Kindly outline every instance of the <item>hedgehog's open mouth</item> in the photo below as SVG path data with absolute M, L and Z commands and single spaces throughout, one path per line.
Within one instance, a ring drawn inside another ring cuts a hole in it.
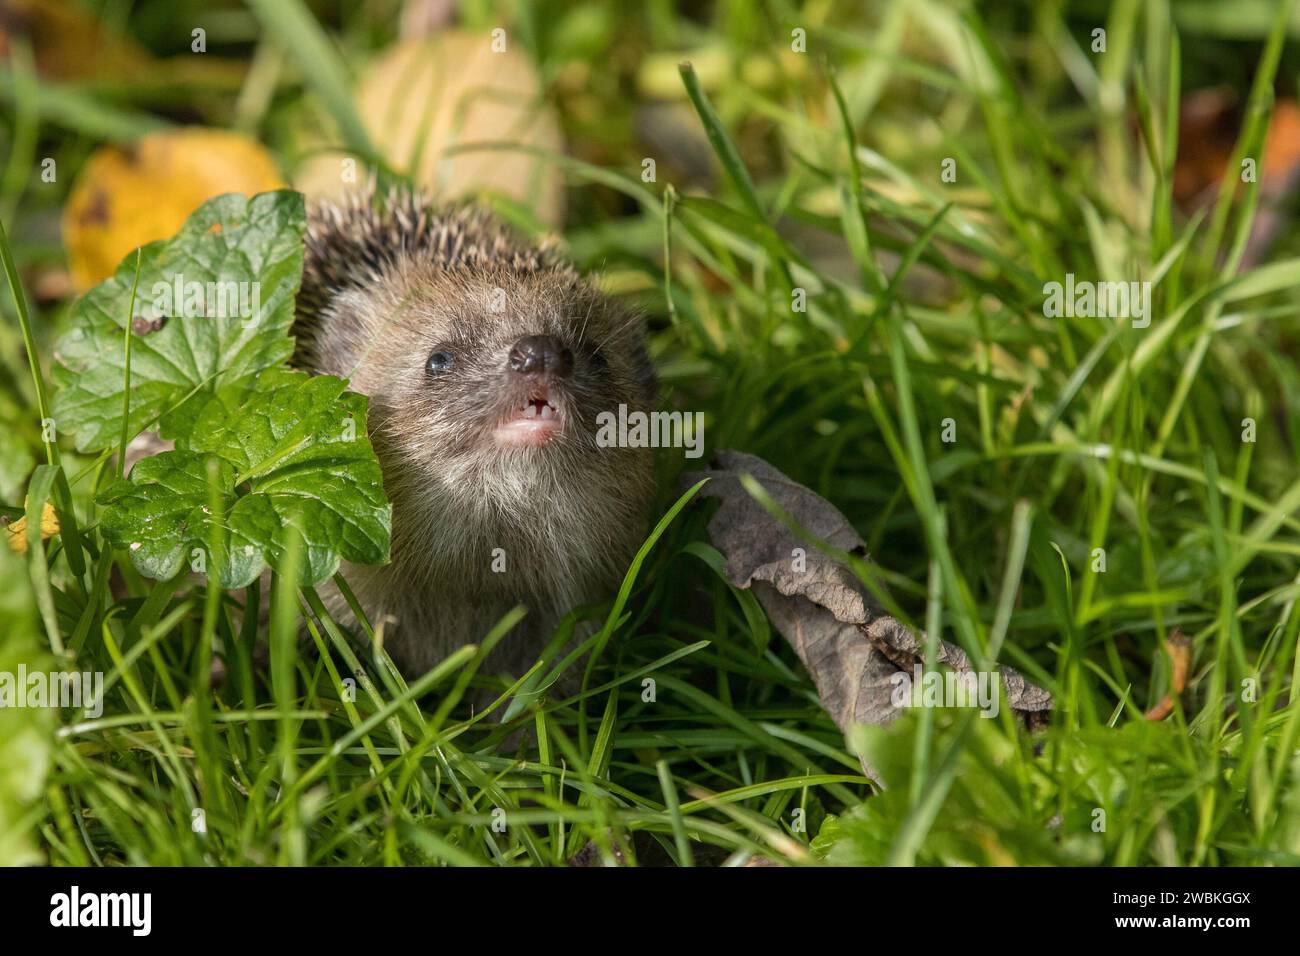
M 531 397 L 519 408 L 510 414 L 495 430 L 494 435 L 499 444 L 510 446 L 534 446 L 546 443 L 561 429 L 561 410 L 557 404 L 543 388 Z

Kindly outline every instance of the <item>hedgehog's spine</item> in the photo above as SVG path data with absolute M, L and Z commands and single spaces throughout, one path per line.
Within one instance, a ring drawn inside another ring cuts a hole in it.
M 331 299 L 347 289 L 370 287 L 382 282 L 404 263 L 414 261 L 437 268 L 473 270 L 501 267 L 523 274 L 544 271 L 570 272 L 570 266 L 554 259 L 547 251 L 521 244 L 486 212 L 471 206 L 439 208 L 426 194 L 400 186 L 380 196 L 373 187 L 350 193 L 339 202 L 324 200 L 312 203 L 308 215 L 304 269 L 296 309 L 295 334 L 300 358 L 307 355 Z

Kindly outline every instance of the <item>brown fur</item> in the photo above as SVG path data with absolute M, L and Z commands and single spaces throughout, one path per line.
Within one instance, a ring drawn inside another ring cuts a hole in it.
M 384 567 L 344 567 L 344 573 L 373 623 L 386 618 L 385 645 L 405 672 L 420 673 L 463 644 L 478 641 L 517 603 L 530 610 L 489 664 L 516 672 L 532 662 L 562 616 L 577 604 L 600 598 L 616 586 L 641 539 L 653 481 L 649 450 L 597 447 L 596 413 L 616 410 L 620 403 L 648 412 L 655 396 L 642 323 L 544 250 L 520 243 L 483 213 L 473 210 L 439 211 L 417 196 L 399 192 L 378 203 L 365 196 L 342 206 L 316 205 L 309 215 L 307 260 L 298 308 L 299 365 L 350 379 L 352 389 L 370 397 L 369 426 L 393 509 L 392 562 Z M 544 447 L 502 447 L 493 441 L 493 429 L 528 400 L 528 383 L 507 369 L 507 353 L 522 335 L 551 335 L 573 353 L 573 372 L 550 388 L 563 420 L 562 432 Z M 436 376 L 426 373 L 426 359 L 438 349 L 454 355 L 454 367 Z M 504 550 L 505 572 L 492 570 L 497 548 Z

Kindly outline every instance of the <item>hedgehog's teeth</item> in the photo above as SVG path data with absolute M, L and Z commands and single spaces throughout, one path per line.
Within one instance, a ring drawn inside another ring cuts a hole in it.
M 523 418 L 530 419 L 537 417 L 538 412 L 536 406 L 531 403 L 526 405 L 523 411 Z
M 541 408 L 539 416 L 541 420 L 548 420 L 556 418 L 556 409 L 548 402 Z

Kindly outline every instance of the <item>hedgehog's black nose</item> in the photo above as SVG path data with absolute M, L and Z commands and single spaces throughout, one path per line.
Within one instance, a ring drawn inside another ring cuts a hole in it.
M 572 368 L 572 353 L 561 345 L 555 338 L 545 335 L 530 335 L 519 339 L 510 350 L 508 358 L 509 368 L 515 372 L 528 375 L 539 374 L 545 372 L 555 376 L 566 376 Z

